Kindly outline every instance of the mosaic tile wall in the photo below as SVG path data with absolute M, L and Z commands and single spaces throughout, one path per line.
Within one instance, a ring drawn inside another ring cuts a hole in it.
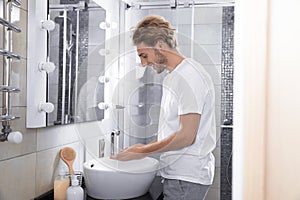
M 234 61 L 234 54 L 233 56 L 234 48 L 234 7 L 223 7 L 222 38 L 222 52 L 221 73 L 222 91 L 221 100 L 221 119 L 224 125 L 233 125 L 233 89 Z M 233 128 L 224 128 L 223 126 L 221 133 L 221 185 L 220 200 L 231 200 L 232 194 L 231 186 L 232 180 L 232 136 Z

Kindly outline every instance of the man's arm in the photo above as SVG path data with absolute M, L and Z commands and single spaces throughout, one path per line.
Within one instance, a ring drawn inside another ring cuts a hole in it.
M 200 122 L 200 114 L 193 113 L 189 114 L 181 115 L 179 119 L 180 129 L 168 137 L 160 141 L 155 140 L 150 143 L 146 145 L 138 144 L 134 145 L 123 150 L 118 154 L 111 158 L 119 160 L 125 160 L 140 159 L 150 154 L 155 153 L 159 153 L 168 151 L 177 150 L 188 146 L 193 144 L 196 138 L 197 132 Z

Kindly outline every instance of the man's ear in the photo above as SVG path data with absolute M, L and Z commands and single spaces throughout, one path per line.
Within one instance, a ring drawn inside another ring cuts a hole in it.
M 160 49 L 164 47 L 164 43 L 165 44 L 163 40 L 158 40 L 155 46 L 155 47 Z

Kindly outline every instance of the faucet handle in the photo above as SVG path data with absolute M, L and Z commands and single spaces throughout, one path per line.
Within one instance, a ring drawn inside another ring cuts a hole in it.
M 111 134 L 114 134 L 118 136 L 119 134 L 120 136 L 120 131 L 116 129 L 113 129 Z

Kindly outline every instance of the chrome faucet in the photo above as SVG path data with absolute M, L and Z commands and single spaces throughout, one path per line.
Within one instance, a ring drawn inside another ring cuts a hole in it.
M 99 158 L 105 157 L 104 156 L 105 144 L 105 140 L 104 139 L 100 139 L 99 142 Z
M 115 129 L 111 132 L 111 156 L 113 156 L 117 154 L 118 153 L 117 150 L 118 152 L 119 143 L 119 139 L 120 131 Z M 115 143 L 115 139 L 116 141 L 116 146 Z

